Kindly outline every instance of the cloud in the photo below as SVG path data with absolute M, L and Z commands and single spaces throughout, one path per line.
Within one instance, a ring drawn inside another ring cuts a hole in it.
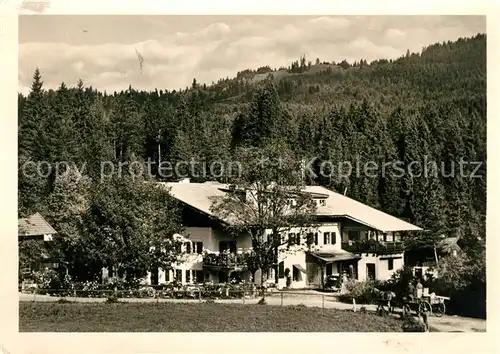
M 461 36 L 469 36 L 485 31 L 485 19 L 480 17 L 398 16 L 354 16 L 344 17 L 332 16 L 310 17 L 219 17 L 215 20 L 205 19 L 197 23 L 194 16 L 185 18 L 188 23 L 182 24 L 178 18 L 160 16 L 148 17 L 135 16 L 121 21 L 118 29 L 115 21 L 105 16 L 94 16 L 86 21 L 43 16 L 47 19 L 20 19 L 20 33 L 19 86 L 23 94 L 30 87 L 34 69 L 39 66 L 46 88 L 56 88 L 63 81 L 68 85 L 75 85 L 79 78 L 96 89 L 111 91 L 125 89 L 130 85 L 138 89 L 178 89 L 190 85 L 194 77 L 199 82 L 208 84 L 221 78 L 234 76 L 237 71 L 268 65 L 272 67 L 286 66 L 305 53 L 312 62 L 318 57 L 322 60 L 331 61 L 390 58 L 394 58 L 404 54 L 406 50 L 419 51 L 425 46 L 442 40 L 455 40 Z M 51 24 L 44 36 L 40 20 Z M 136 49 L 144 59 L 143 68 L 141 72 Z M 81 30 L 83 25 L 89 27 L 88 33 Z M 79 21 L 78 27 L 71 27 Z

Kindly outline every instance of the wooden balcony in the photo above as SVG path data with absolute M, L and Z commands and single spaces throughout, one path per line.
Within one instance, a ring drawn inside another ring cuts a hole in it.
M 365 241 L 354 241 L 342 242 L 342 249 L 352 253 L 358 253 L 356 254 L 366 253 L 370 253 L 379 255 L 394 254 L 400 253 L 404 252 L 404 247 L 403 242 L 387 242 L 371 240 Z
M 248 253 L 218 253 L 220 254 L 212 253 L 208 253 L 203 256 L 203 267 L 215 269 L 245 269 L 247 266 Z

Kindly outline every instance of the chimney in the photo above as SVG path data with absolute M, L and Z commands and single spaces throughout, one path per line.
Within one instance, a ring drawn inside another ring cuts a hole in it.
M 179 179 L 179 183 L 190 183 L 190 178 L 184 178 L 180 180 Z

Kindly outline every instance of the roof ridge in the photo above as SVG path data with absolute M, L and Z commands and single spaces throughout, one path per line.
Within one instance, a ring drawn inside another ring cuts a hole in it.
M 323 186 L 315 186 L 313 187 L 318 187 L 326 190 L 339 196 L 343 198 L 348 199 L 358 204 L 371 209 L 380 213 L 382 213 L 390 217 L 395 218 L 407 224 L 414 226 L 416 226 L 400 218 L 385 212 L 381 210 L 364 203 L 345 195 L 335 191 L 329 189 Z M 347 214 L 346 214 L 353 218 L 355 218 L 354 216 Z

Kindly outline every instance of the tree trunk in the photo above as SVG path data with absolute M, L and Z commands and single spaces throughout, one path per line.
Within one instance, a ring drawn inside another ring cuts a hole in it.
M 281 242 L 281 237 L 275 229 L 273 232 L 274 241 L 275 243 L 273 253 L 274 251 L 275 268 L 274 266 L 275 272 L 275 282 L 276 286 L 277 286 L 279 279 L 278 269 L 279 267 L 278 250 L 278 246 Z M 276 237 L 280 237 L 279 241 L 277 241 Z
M 264 279 L 264 272 L 262 268 L 261 269 L 261 284 L 262 294 L 262 298 L 265 299 L 266 293 L 265 294 Z
M 436 264 L 436 271 L 437 271 L 439 267 L 438 260 L 438 255 L 437 253 L 436 244 L 434 244 L 434 253 Z
M 275 282 L 276 286 L 278 285 L 279 277 L 278 270 L 279 272 L 279 263 L 278 254 L 278 250 L 276 247 L 275 252 L 275 263 L 276 263 L 274 267 L 275 271 Z

